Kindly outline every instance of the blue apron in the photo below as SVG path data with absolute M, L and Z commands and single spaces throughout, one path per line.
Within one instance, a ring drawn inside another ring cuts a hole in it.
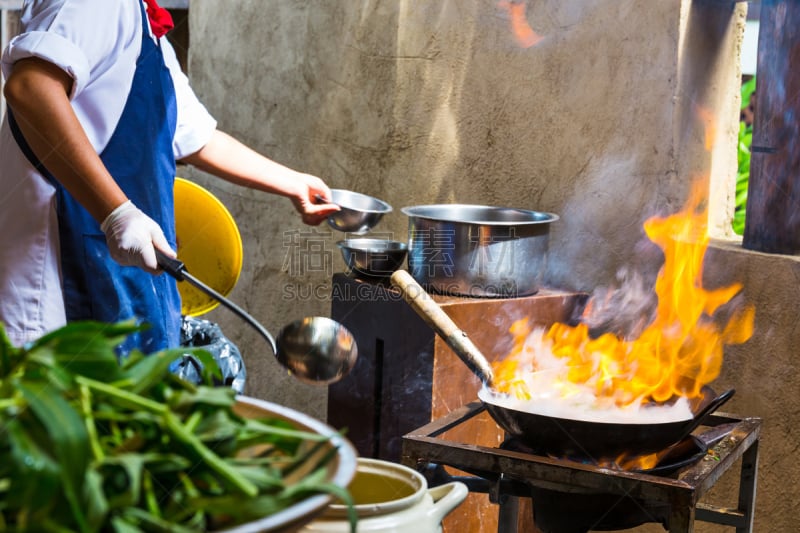
M 30 161 L 56 188 L 56 194 L 65 307 L 68 321 L 91 319 L 107 322 L 116 322 L 133 318 L 149 324 L 149 328 L 128 338 L 118 349 L 122 357 L 135 347 L 146 353 L 179 346 L 180 339 L 180 297 L 175 280 L 167 275 L 154 276 L 136 267 L 123 267 L 111 259 L 104 235 L 96 221 L 47 171 L 29 148 L 9 110 L 9 122 L 17 143 Z M 175 167 L 172 145 L 176 124 L 176 107 L 174 87 L 160 47 L 150 38 L 147 17 L 140 1 L 142 20 L 142 42 L 131 89 L 119 122 L 108 144 L 99 156 L 119 186 L 136 206 L 159 224 L 171 246 L 175 248 L 173 187 Z

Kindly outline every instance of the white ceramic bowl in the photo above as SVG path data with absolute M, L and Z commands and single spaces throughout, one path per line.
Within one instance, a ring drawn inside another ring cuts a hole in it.
M 348 486 L 355 474 L 357 463 L 357 456 L 353 446 L 334 429 L 319 421 L 298 411 L 277 404 L 239 395 L 234 410 L 238 415 L 248 418 L 275 418 L 285 420 L 299 430 L 318 434 L 329 438 L 325 445 L 320 447 L 308 461 L 288 478 L 289 482 L 307 475 L 317 462 L 335 449 L 335 455 L 327 464 L 327 474 L 325 481 L 343 488 Z M 334 496 L 326 494 L 319 494 L 307 498 L 289 507 L 269 516 L 222 530 L 217 533 L 243 533 L 288 532 L 297 530 L 323 512 L 332 501 Z M 310 442 L 306 444 L 310 450 L 316 443 Z

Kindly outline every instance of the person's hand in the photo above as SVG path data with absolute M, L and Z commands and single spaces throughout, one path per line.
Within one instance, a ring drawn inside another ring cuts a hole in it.
M 304 223 L 310 225 L 317 225 L 324 221 L 331 214 L 341 209 L 337 205 L 329 203 L 331 199 L 331 192 L 322 179 L 308 174 L 298 173 L 297 177 L 298 191 L 290 197 L 296 210 L 300 213 Z
M 112 211 L 101 224 L 101 229 L 104 233 L 112 257 L 115 261 L 124 266 L 136 266 L 154 274 L 160 271 L 156 258 L 154 246 L 170 257 L 176 256 L 165 237 L 163 232 L 159 225 L 135 206 L 129 199 Z

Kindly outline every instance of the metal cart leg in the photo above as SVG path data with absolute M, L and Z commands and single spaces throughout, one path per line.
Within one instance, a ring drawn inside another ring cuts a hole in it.
M 741 527 L 737 527 L 736 533 L 751 533 L 753 529 L 754 514 L 756 493 L 756 484 L 758 469 L 758 452 L 759 442 L 757 439 L 745 452 L 742 457 L 741 474 L 739 488 L 739 495 L 738 508 L 744 515 L 745 524 Z
M 695 507 L 689 502 L 677 502 L 673 501 L 668 519 L 667 530 L 671 533 L 693 533 L 694 529 L 695 515 Z
M 752 533 L 754 518 L 758 461 L 758 447 L 759 441 L 755 440 L 744 452 L 742 456 L 739 483 L 738 505 L 735 509 L 708 505 L 701 502 L 696 505 L 696 519 L 700 521 L 736 527 L 736 533 Z
M 498 533 L 517 533 L 518 526 L 519 504 L 519 498 L 514 496 L 502 495 L 500 497 L 498 517 Z

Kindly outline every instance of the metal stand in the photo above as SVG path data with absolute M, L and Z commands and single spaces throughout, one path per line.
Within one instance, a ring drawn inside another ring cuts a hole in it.
M 443 466 L 454 468 L 476 476 L 468 485 L 471 492 L 488 492 L 493 502 L 500 504 L 499 533 L 516 533 L 516 497 L 531 497 L 531 489 L 545 489 L 567 493 L 613 495 L 619 500 L 627 499 L 662 523 L 670 533 L 691 533 L 696 520 L 735 527 L 737 533 L 752 533 L 756 486 L 758 453 L 761 419 L 719 413 L 709 416 L 700 429 L 731 423 L 732 428 L 729 434 L 709 449 L 705 457 L 666 476 L 613 470 L 574 462 L 476 445 L 468 442 L 449 440 L 448 431 L 471 424 L 488 415 L 481 403 L 472 403 L 403 436 L 403 464 L 427 472 L 438 471 L 438 481 L 443 481 Z M 718 507 L 698 502 L 740 458 L 742 462 L 739 477 L 739 498 L 735 508 Z

